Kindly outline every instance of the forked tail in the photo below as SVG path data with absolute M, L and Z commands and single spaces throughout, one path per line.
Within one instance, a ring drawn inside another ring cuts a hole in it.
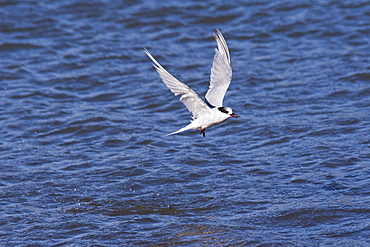
M 174 132 L 170 133 L 165 136 L 167 136 L 180 133 L 190 129 L 192 129 L 191 122 L 190 124 Z

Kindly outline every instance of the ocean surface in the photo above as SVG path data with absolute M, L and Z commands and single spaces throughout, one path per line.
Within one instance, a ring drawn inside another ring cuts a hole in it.
M 115 1 L 81 0 L 39 1 L 2 0 L 0 6 L 0 246 L 370 246 L 370 2 L 363 0 L 272 1 L 268 0 L 234 1 Z M 171 136 L 165 135 L 187 125 L 192 116 L 182 103 L 165 87 L 143 50 L 145 46 L 169 72 L 203 96 L 207 91 L 216 42 L 211 34 L 220 28 L 229 46 L 233 69 L 233 79 L 223 103 L 241 117 L 207 129 L 206 138 L 194 130 Z

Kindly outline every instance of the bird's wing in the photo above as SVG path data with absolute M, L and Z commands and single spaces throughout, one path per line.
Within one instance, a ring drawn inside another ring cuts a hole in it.
M 164 83 L 171 91 L 175 96 L 181 94 L 180 100 L 188 109 L 192 113 L 194 118 L 197 118 L 199 113 L 204 110 L 210 110 L 206 103 L 202 100 L 196 92 L 186 85 L 178 80 L 159 64 L 156 59 L 152 56 L 146 48 L 144 48 L 144 51 L 153 62 L 153 65 L 156 70 Z
M 232 72 L 231 61 L 228 47 L 226 42 L 223 36 L 217 28 L 217 35 L 213 34 L 214 37 L 217 43 L 218 49 L 215 49 L 215 54 L 213 64 L 211 69 L 210 84 L 209 89 L 205 96 L 206 99 L 210 105 L 217 107 L 223 106 L 223 99 L 231 81 L 232 76 Z

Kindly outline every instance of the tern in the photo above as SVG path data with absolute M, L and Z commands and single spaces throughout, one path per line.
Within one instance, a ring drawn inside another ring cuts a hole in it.
M 214 59 L 211 70 L 209 89 L 205 95 L 205 103 L 196 92 L 170 74 L 149 52 L 145 47 L 144 49 L 145 53 L 152 61 L 154 67 L 165 84 L 175 96 L 181 95 L 180 100 L 188 109 L 193 114 L 191 123 L 181 129 L 166 135 L 172 135 L 192 129 L 200 130 L 204 138 L 205 136 L 205 130 L 208 128 L 221 123 L 232 117 L 238 118 L 239 116 L 233 113 L 232 108 L 223 106 L 223 99 L 231 81 L 232 75 L 232 70 L 229 50 L 226 42 L 221 32 L 216 28 L 217 34 L 213 33 L 213 35 L 217 43 L 217 48 L 215 48 L 215 52 Z

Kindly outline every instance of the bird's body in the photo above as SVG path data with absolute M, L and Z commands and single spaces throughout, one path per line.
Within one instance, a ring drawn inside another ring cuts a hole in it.
M 191 129 L 200 130 L 204 130 L 213 126 L 221 123 L 227 120 L 230 116 L 222 112 L 220 112 L 218 108 L 210 108 L 212 109 L 203 112 L 201 116 L 203 116 L 195 119 L 188 125 L 183 128 L 182 128 L 177 131 L 173 132 L 167 135 L 169 135 L 175 134 Z M 200 132 L 204 134 L 204 131 Z
M 199 129 L 205 137 L 205 129 L 225 121 L 231 117 L 239 117 L 235 114 L 234 114 L 231 108 L 222 106 L 223 99 L 231 80 L 232 73 L 231 66 L 231 62 L 228 48 L 225 40 L 220 31 L 216 30 L 218 35 L 214 34 L 218 47 L 215 51 L 215 55 L 213 65 L 211 71 L 211 77 L 209 89 L 205 96 L 206 102 L 203 101 L 196 92 L 186 85 L 178 80 L 163 68 L 149 52 L 145 48 L 145 52 L 153 62 L 153 65 L 159 74 L 166 86 L 176 95 L 181 94 L 180 100 L 181 100 L 193 115 L 193 121 L 187 126 L 169 134 L 168 135 L 176 134 L 191 129 Z

